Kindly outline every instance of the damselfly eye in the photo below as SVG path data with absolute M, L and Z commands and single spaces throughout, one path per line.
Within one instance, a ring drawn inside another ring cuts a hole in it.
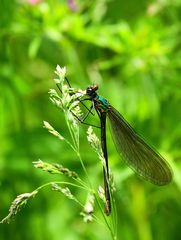
M 86 94 L 90 96 L 92 96 L 96 94 L 95 92 L 98 90 L 98 86 L 96 85 L 92 85 L 94 86 L 89 86 L 86 90 Z
M 94 85 L 92 88 L 95 90 L 93 91 L 97 91 L 98 89 L 98 85 Z

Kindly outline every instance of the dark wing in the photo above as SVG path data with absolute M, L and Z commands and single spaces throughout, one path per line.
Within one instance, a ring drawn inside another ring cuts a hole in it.
M 122 156 L 126 163 L 137 173 L 142 177 L 147 180 L 157 185 L 164 185 L 169 183 L 172 179 L 172 171 L 170 167 L 164 158 L 143 141 L 143 139 L 139 136 L 137 134 L 118 111 L 111 106 L 108 112 L 108 117 L 109 119 L 113 137 L 118 151 Z

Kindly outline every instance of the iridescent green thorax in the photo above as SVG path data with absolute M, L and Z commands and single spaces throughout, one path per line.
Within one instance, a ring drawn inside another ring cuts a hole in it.
M 98 109 L 100 109 L 106 111 L 107 111 L 109 106 L 109 102 L 104 98 L 98 95 L 96 96 L 97 102 L 97 103 L 95 107 Z

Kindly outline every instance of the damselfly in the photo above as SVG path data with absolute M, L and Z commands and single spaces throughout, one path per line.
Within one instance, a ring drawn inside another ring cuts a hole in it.
M 95 109 L 100 120 L 101 138 L 101 145 L 103 154 L 105 161 L 105 165 L 103 168 L 105 197 L 106 201 L 105 208 L 105 212 L 108 216 L 111 212 L 111 204 L 109 184 L 109 170 L 107 149 L 106 136 L 106 122 L 107 116 L 109 120 L 113 138 L 118 152 L 122 157 L 123 160 L 127 163 L 129 167 L 133 169 L 138 175 L 154 184 L 159 185 L 165 185 L 171 182 L 172 178 L 172 172 L 171 168 L 164 158 L 155 150 L 146 143 L 133 129 L 130 125 L 124 118 L 106 99 L 102 97 L 97 94 L 98 86 L 94 85 L 88 87 L 85 92 L 84 98 L 80 100 L 81 104 L 84 101 L 91 101 L 91 105 L 90 108 L 85 116 L 82 120 L 78 119 L 82 122 L 86 119 L 93 109 Z

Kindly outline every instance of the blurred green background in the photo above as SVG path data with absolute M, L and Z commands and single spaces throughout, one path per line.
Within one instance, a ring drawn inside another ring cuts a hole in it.
M 64 142 L 60 142 L 42 127 L 43 119 L 49 122 L 64 135 L 68 134 L 63 114 L 50 102 L 48 93 L 49 88 L 54 88 L 54 71 L 57 64 L 67 67 L 68 77 L 73 87 L 85 89 L 90 83 L 97 83 L 100 87 L 99 93 L 105 97 L 117 108 L 142 136 L 155 146 L 172 165 L 174 173 L 174 180 L 170 185 L 163 187 L 157 187 L 139 179 L 122 163 L 108 134 L 110 166 L 114 175 L 116 190 L 115 196 L 118 212 L 118 239 L 131 240 L 167 240 L 180 239 L 181 213 L 181 85 L 181 0 L 159 0 L 155 1 L 137 0 L 118 1 L 108 0 L 77 1 L 53 0 L 0 0 L 0 178 L 0 219 L 6 216 L 11 202 L 19 193 L 30 192 L 40 185 L 52 180 L 60 180 L 62 176 L 52 176 L 33 167 L 32 162 L 40 159 L 52 163 L 56 162 L 76 171 L 81 175 L 81 168 L 76 156 L 67 146 Z M 85 224 L 79 214 L 81 210 L 79 206 L 59 193 L 52 192 L 48 187 L 32 200 L 28 204 L 16 217 L 13 223 L 0 225 L 0 239 L 27 240 L 90 239 L 110 239 L 109 234 L 105 228 L 95 223 Z M 80 140 L 83 159 L 93 182 L 98 185 L 102 183 L 102 168 L 97 156 L 93 152 L 86 140 L 86 126 L 81 126 Z M 86 197 L 85 192 L 74 189 L 76 196 L 84 201 Z

